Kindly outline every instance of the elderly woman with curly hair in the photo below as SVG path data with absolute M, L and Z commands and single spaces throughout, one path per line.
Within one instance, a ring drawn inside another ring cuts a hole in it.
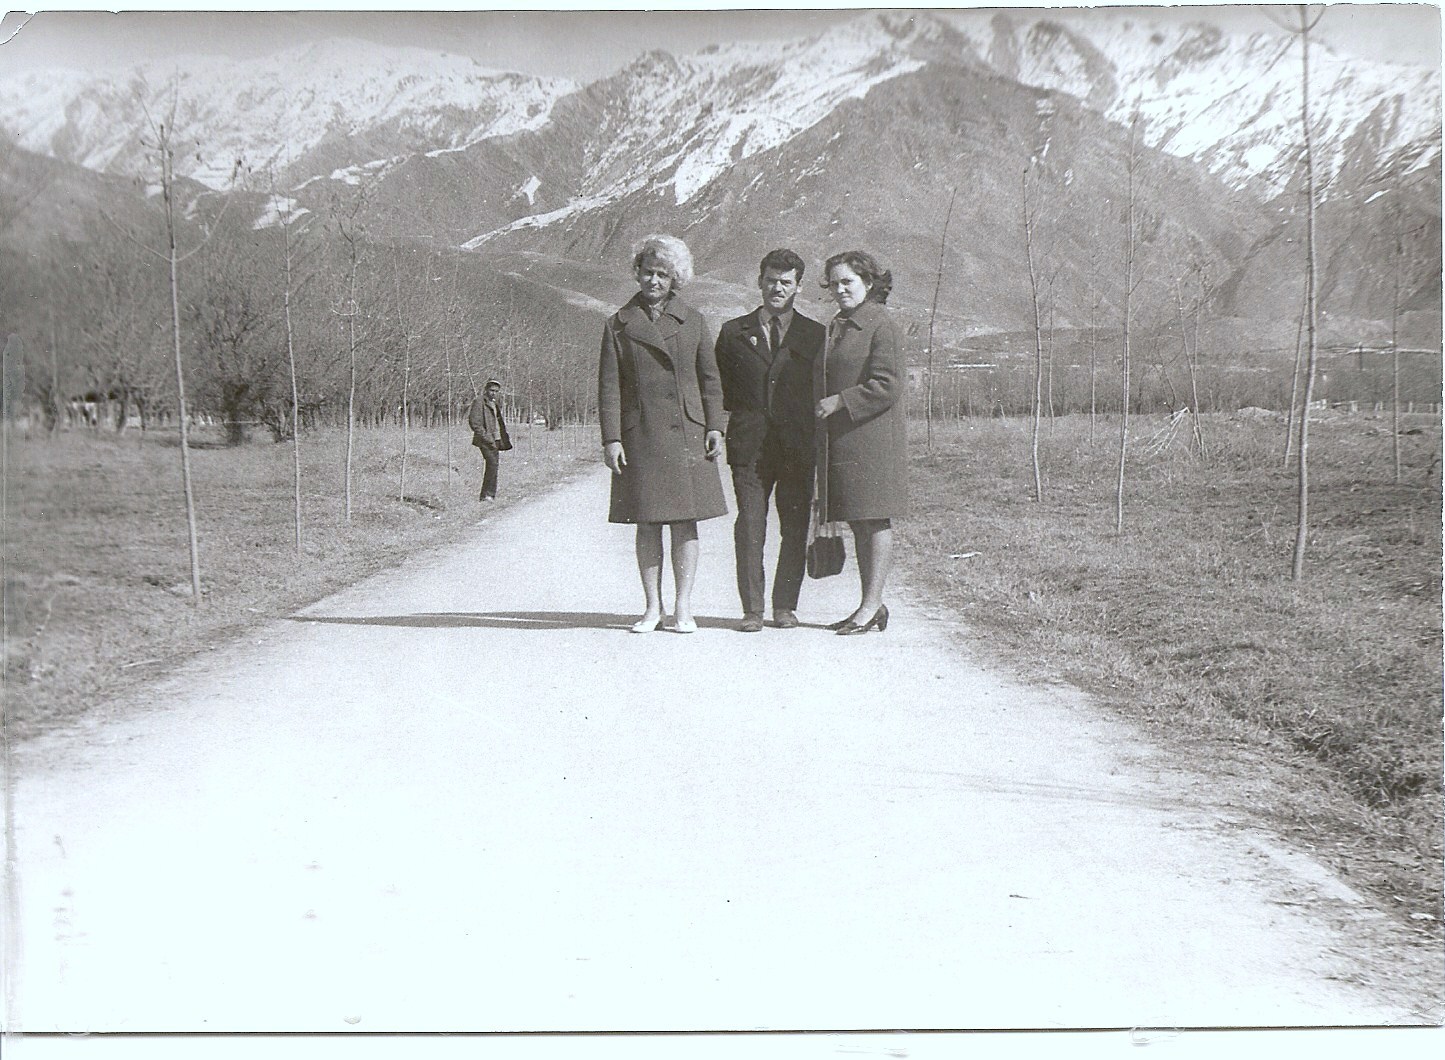
M 704 317 L 681 299 L 679 292 L 693 276 L 692 256 L 683 241 L 669 235 L 650 235 L 636 249 L 632 264 L 639 292 L 604 323 L 599 364 L 599 409 L 604 461 L 612 474 L 609 522 L 636 524 L 636 556 L 645 599 L 645 611 L 631 629 L 639 634 L 656 630 L 664 617 L 661 598 L 662 526 L 669 526 L 675 588 L 674 629 L 685 634 L 697 630 L 691 600 L 699 552 L 697 521 L 727 514 L 717 460 L 722 451 L 723 400 L 713 346 Z
M 854 538 L 861 583 L 861 600 L 856 610 L 830 627 L 843 636 L 887 629 L 890 615 L 882 597 L 892 566 L 892 519 L 907 513 L 906 369 L 899 328 L 884 307 L 892 286 L 892 275 L 867 253 L 854 250 L 832 256 L 825 262 L 823 287 L 833 296 L 839 310 L 828 326 L 824 355 L 815 362 L 816 415 L 819 423 L 819 469 L 826 468 L 818 487 L 826 521 L 848 522 Z

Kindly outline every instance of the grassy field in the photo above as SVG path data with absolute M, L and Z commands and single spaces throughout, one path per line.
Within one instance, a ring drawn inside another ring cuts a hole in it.
M 1189 454 L 1187 423 L 1171 433 L 1163 417 L 1136 420 L 1123 536 L 1114 533 L 1118 424 L 1101 422 L 1091 445 L 1087 417 L 1061 419 L 1043 429 L 1044 501 L 1034 502 L 1027 420 L 981 420 L 936 426 L 933 452 L 925 450 L 921 425 L 914 430 L 913 517 L 900 525 L 900 554 L 913 581 L 966 620 L 981 654 L 1030 677 L 1057 677 L 1076 683 L 1199 760 L 1241 810 L 1312 848 L 1352 880 L 1424 930 L 1438 930 L 1441 895 L 1442 704 L 1440 423 L 1423 416 L 1406 425 L 1403 484 L 1394 485 L 1389 419 L 1356 415 L 1312 420 L 1311 533 L 1303 583 L 1288 578 L 1296 509 L 1294 472 L 1281 467 L 1283 424 L 1266 420 L 1214 418 L 1206 421 L 1207 462 Z
M 325 430 L 303 436 L 303 549 L 295 553 L 292 448 L 261 440 L 236 448 L 221 447 L 205 433 L 193 441 L 192 463 L 204 597 L 193 608 L 177 435 L 64 431 L 52 437 L 9 436 L 4 537 L 5 726 L 12 741 L 61 726 L 199 649 L 263 619 L 279 615 L 463 532 L 483 514 L 533 494 L 596 459 L 595 428 L 514 428 L 515 450 L 502 458 L 500 500 L 484 509 L 479 503 L 480 459 L 464 426 L 455 429 L 449 484 L 445 433 L 413 429 L 409 446 L 405 501 L 400 494 L 401 430 L 359 430 L 353 461 L 353 521 L 345 524 L 343 499 L 344 431 Z

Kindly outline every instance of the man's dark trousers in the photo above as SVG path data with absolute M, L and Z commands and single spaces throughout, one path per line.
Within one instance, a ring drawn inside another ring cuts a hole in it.
M 484 461 L 484 474 L 480 494 L 481 499 L 495 498 L 497 494 L 499 459 L 499 451 L 494 445 L 484 443 L 478 446 Z
M 772 494 L 779 516 L 781 539 L 772 592 L 772 611 L 796 610 L 805 571 L 807 536 L 813 485 L 812 453 L 789 453 L 777 444 L 766 444 L 756 460 L 731 467 L 737 506 L 734 534 L 738 586 L 744 613 L 761 615 L 764 611 L 764 551 L 769 498 Z

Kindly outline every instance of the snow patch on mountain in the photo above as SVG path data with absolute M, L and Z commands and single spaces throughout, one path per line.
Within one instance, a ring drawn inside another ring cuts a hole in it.
M 401 164 L 407 160 L 407 156 L 397 156 L 389 159 L 379 159 L 337 169 L 331 172 L 326 179 L 352 186 L 360 186 L 365 176 L 379 176 L 390 167 Z M 319 178 L 312 178 L 295 190 L 300 190 Z
M 564 206 L 545 213 L 524 216 L 503 227 L 481 234 L 461 244 L 461 249 L 473 250 L 498 237 L 515 231 L 544 228 L 590 211 L 605 208 L 615 200 L 610 195 L 575 198 Z M 646 185 L 646 181 L 641 179 L 633 183 L 631 191 L 639 190 Z
M 261 213 L 253 223 L 252 227 L 257 230 L 295 222 L 312 211 L 299 205 L 295 199 L 273 194 L 267 198 Z
M 513 198 L 521 197 L 525 197 L 530 205 L 535 205 L 535 195 L 541 186 L 541 181 L 534 173 L 525 183 L 519 187 Z

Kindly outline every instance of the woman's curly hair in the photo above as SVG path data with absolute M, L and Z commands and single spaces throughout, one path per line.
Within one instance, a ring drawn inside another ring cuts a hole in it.
M 823 272 L 825 277 L 822 286 L 826 291 L 830 287 L 831 273 L 835 265 L 845 265 L 858 275 L 869 288 L 867 300 L 885 304 L 891 291 L 893 281 L 890 271 L 882 268 L 876 260 L 866 252 L 857 249 L 836 254 L 827 259 Z
M 634 247 L 633 265 L 634 271 L 640 268 L 646 258 L 653 258 L 666 264 L 672 275 L 674 289 L 680 289 L 693 279 L 694 273 L 693 259 L 690 250 L 680 238 L 666 234 L 650 234 Z

